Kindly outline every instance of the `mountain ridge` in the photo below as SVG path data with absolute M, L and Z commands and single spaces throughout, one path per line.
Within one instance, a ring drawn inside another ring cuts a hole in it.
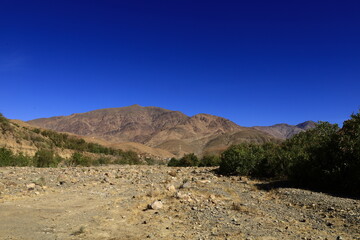
M 306 121 L 296 125 L 292 125 L 284 123 L 275 124 L 270 126 L 254 126 L 253 128 L 266 132 L 275 137 L 284 140 L 293 136 L 294 135 L 307 130 L 315 127 L 316 123 L 313 121 Z
M 148 147 L 164 149 L 177 156 L 192 152 L 201 155 L 205 153 L 218 153 L 231 145 L 243 142 L 255 142 L 259 143 L 274 142 L 284 139 L 273 127 L 269 129 L 256 127 L 244 127 L 240 126 L 228 119 L 213 115 L 204 113 L 196 114 L 192 116 L 188 116 L 179 111 L 174 111 L 158 107 L 143 107 L 136 104 L 125 107 L 100 109 L 82 113 L 77 113 L 66 116 L 57 116 L 49 118 L 41 118 L 27 121 L 29 124 L 62 132 L 69 132 L 74 134 L 102 139 L 112 143 L 133 142 L 143 144 Z M 291 134 L 291 131 L 286 131 L 287 135 Z

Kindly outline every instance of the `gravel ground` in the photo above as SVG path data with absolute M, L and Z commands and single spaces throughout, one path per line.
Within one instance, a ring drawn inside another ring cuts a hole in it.
M 214 175 L 213 168 L 171 168 L 163 166 L 105 166 L 101 167 L 51 168 L 12 167 L 0 168 L 0 239 L 113 239 L 254 239 L 360 239 L 360 200 L 336 197 L 322 193 L 293 188 L 277 188 L 263 190 L 268 183 L 249 179 L 245 177 L 227 177 Z

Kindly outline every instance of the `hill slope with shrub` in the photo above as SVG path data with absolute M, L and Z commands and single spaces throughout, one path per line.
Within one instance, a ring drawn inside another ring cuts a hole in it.
M 44 167 L 55 166 L 59 164 L 72 165 L 93 165 L 109 163 L 140 163 L 141 161 L 137 153 L 130 151 L 124 151 L 120 149 L 107 147 L 93 142 L 87 142 L 81 137 L 39 128 L 35 128 L 17 120 L 9 120 L 0 113 L 0 166 L 33 166 Z

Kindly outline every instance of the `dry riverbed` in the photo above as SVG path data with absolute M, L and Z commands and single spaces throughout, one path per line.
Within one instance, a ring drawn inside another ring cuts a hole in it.
M 337 197 L 295 188 L 278 188 L 267 191 L 258 187 L 267 183 L 240 177 L 225 177 L 214 174 L 211 168 L 171 168 L 163 166 L 106 166 L 102 167 L 58 168 L 22 168 L 14 167 L 0 168 L 0 239 L 16 240 L 25 239 L 43 240 L 68 239 L 241 239 L 360 239 L 360 200 Z

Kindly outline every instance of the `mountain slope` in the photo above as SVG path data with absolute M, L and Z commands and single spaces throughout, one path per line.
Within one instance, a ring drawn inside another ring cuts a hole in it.
M 246 141 L 275 141 L 276 139 L 268 133 L 260 131 L 258 129 L 242 127 L 227 119 L 220 117 L 207 114 L 200 114 L 190 117 L 178 111 L 173 111 L 157 107 L 142 107 L 138 105 L 133 105 L 128 107 L 103 109 L 67 116 L 36 119 L 28 122 L 29 124 L 64 132 L 68 132 L 80 135 L 98 138 L 114 143 L 133 142 L 144 144 L 147 146 L 160 148 L 168 151 L 178 156 L 188 153 L 193 152 L 200 155 L 208 150 L 210 141 L 219 143 L 219 148 L 210 144 L 212 149 L 222 149 L 230 144 L 235 144 Z M 263 136 L 256 140 L 247 138 L 249 134 L 254 135 Z M 225 134 L 234 136 L 232 141 L 228 141 L 226 137 L 221 137 Z M 235 134 L 245 131 L 249 133 L 247 134 Z
M 101 148 L 118 149 L 124 151 L 132 151 L 144 158 L 149 157 L 155 159 L 172 158 L 174 155 L 167 151 L 162 149 L 152 148 L 139 143 L 122 143 L 118 144 L 110 143 L 104 140 L 95 139 L 91 137 L 84 136 L 80 136 L 73 134 L 64 134 L 53 131 L 35 127 L 30 125 L 29 124 L 19 120 L 11 120 L 7 119 L 0 114 L 0 148 L 4 147 L 10 150 L 14 153 L 22 153 L 29 156 L 34 156 L 37 151 L 41 149 L 52 149 L 60 156 L 64 158 L 69 158 L 74 151 L 86 152 L 90 155 L 98 156 L 101 151 L 90 151 L 85 147 L 90 146 L 97 149 Z M 80 149 L 75 148 L 79 145 Z
M 307 130 L 315 127 L 316 123 L 312 121 L 307 121 L 296 125 L 291 125 L 283 123 L 281 124 L 277 124 L 270 126 L 259 126 L 253 127 L 253 128 L 267 133 L 277 138 L 282 139 L 286 139 L 291 137 L 296 134 Z

